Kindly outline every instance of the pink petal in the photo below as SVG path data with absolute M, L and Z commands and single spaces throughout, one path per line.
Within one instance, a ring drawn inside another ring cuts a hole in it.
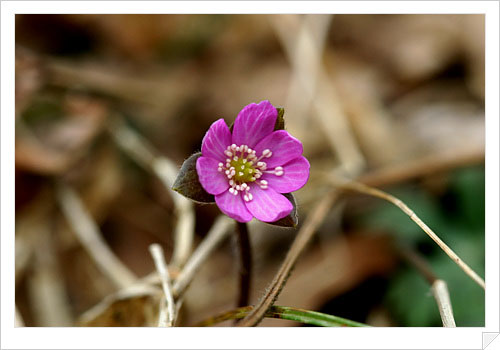
M 277 109 L 268 101 L 263 101 L 258 104 L 252 103 L 243 108 L 238 115 L 234 123 L 232 142 L 237 145 L 246 145 L 252 148 L 262 139 L 271 133 L 274 129 L 277 117 Z
M 254 148 L 258 157 L 260 157 L 261 153 L 266 149 L 268 149 L 272 152 L 272 156 L 269 158 L 263 158 L 262 161 L 266 162 L 267 166 L 269 170 L 277 166 L 282 166 L 286 163 L 302 155 L 303 149 L 302 143 L 297 139 L 284 130 L 278 130 L 273 132 L 258 143 Z
M 202 141 L 202 152 L 203 156 L 212 158 L 217 160 L 221 162 L 225 162 L 226 157 L 224 153 L 227 147 L 227 146 L 231 145 L 231 134 L 228 127 L 223 119 L 219 119 L 211 125 L 209 129 L 205 135 Z
M 268 186 L 280 193 L 289 193 L 297 190 L 303 187 L 307 183 L 309 176 L 310 165 L 306 158 L 301 156 L 287 163 L 282 166 L 284 174 L 281 176 L 277 176 L 273 174 L 264 174 L 261 179 L 268 181 Z
M 216 203 L 222 212 L 232 218 L 240 222 L 249 222 L 253 217 L 251 213 L 247 209 L 242 198 L 241 194 L 235 195 L 231 194 L 228 190 L 222 193 L 215 196 Z
M 229 188 L 229 183 L 227 178 L 224 173 L 218 172 L 218 161 L 212 158 L 202 156 L 197 159 L 196 165 L 196 169 L 198 174 L 199 180 L 202 186 L 207 192 L 211 194 L 216 195 L 221 193 Z
M 274 222 L 288 215 L 292 211 L 293 207 L 289 200 L 281 194 L 277 192 L 272 188 L 262 189 L 256 184 L 250 186 L 251 188 L 250 192 L 254 198 L 250 201 L 245 203 L 246 207 L 255 218 L 264 222 Z

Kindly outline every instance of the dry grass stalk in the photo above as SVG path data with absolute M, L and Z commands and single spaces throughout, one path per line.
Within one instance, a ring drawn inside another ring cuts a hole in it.
M 174 296 L 178 298 L 182 295 L 192 280 L 195 274 L 210 255 L 225 238 L 229 236 L 232 227 L 234 223 L 231 219 L 225 216 L 219 216 L 216 220 L 214 224 L 207 235 L 191 256 L 175 281 L 173 287 Z
M 16 305 L 15 310 L 15 327 L 24 327 L 25 325 L 24 321 Z
M 328 181 L 335 187 L 340 189 L 353 191 L 377 197 L 388 201 L 398 207 L 406 214 L 454 261 L 466 274 L 480 286 L 485 290 L 485 281 L 475 272 L 450 248 L 412 211 L 406 204 L 399 199 L 385 192 L 365 185 L 361 183 L 352 181 L 348 182 L 335 179 L 328 177 L 327 181 Z
M 120 289 L 124 288 L 131 285 L 137 281 L 135 274 L 122 263 L 111 250 L 104 240 L 98 226 L 89 214 L 81 200 L 73 189 L 66 185 L 59 183 L 56 188 L 57 198 L 63 213 L 72 229 L 82 245 L 101 271 Z
M 426 260 L 416 252 L 410 249 L 404 248 L 398 249 L 398 253 L 417 269 L 418 272 L 424 277 L 431 287 L 442 321 L 444 327 L 456 327 L 449 294 L 446 282 L 445 282 L 437 277 Z
M 292 84 L 295 88 L 291 91 L 288 101 L 308 101 L 299 108 L 303 114 L 311 102 L 314 110 L 314 115 L 321 125 L 325 135 L 332 148 L 333 152 L 339 157 L 343 171 L 348 174 L 357 175 L 365 165 L 365 161 L 352 132 L 348 120 L 343 111 L 334 85 L 328 77 L 322 63 L 322 58 L 324 46 L 331 20 L 331 15 L 305 15 L 302 19 L 297 15 L 290 15 L 286 16 L 273 16 L 272 24 L 284 48 L 292 67 L 293 78 Z
M 152 244 L 149 248 L 151 254 L 153 258 L 157 271 L 162 283 L 162 287 L 164 292 L 164 300 L 163 297 L 161 303 L 160 314 L 159 327 L 172 327 L 175 321 L 175 304 L 173 296 L 172 289 L 171 281 L 167 266 L 165 259 L 163 250 L 161 246 L 157 244 Z M 162 305 L 166 304 L 166 306 Z
M 448 290 L 447 285 L 443 280 L 437 279 L 432 285 L 432 291 L 437 303 L 439 311 L 444 327 L 456 327 L 456 326 L 453 314 L 452 307 Z
M 288 252 L 284 261 L 267 290 L 263 298 L 261 298 L 250 314 L 245 317 L 238 325 L 240 327 L 256 326 L 262 319 L 265 315 L 267 311 L 273 304 L 284 286 L 291 271 L 297 260 L 308 244 L 319 226 L 323 221 L 337 197 L 338 191 L 330 191 L 321 199 L 311 211 L 304 224 L 298 233 Z
M 142 167 L 156 175 L 162 182 L 173 200 L 178 220 L 175 226 L 175 242 L 173 255 L 170 264 L 176 267 L 182 267 L 185 263 L 191 253 L 193 243 L 195 219 L 193 205 L 189 200 L 174 192 L 171 188 L 177 175 L 178 169 L 176 165 L 164 156 L 156 156 L 157 153 L 147 140 L 128 127 L 121 120 L 116 120 L 110 125 L 109 130 L 118 146 L 128 155 Z

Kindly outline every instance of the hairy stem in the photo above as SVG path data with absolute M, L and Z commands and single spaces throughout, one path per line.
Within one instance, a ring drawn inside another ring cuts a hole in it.
M 251 248 L 248 231 L 248 227 L 246 223 L 237 222 L 236 229 L 236 235 L 238 247 L 240 258 L 239 275 L 240 281 L 239 295 L 237 305 L 239 307 L 245 306 L 249 304 L 251 285 L 252 262 L 251 253 Z

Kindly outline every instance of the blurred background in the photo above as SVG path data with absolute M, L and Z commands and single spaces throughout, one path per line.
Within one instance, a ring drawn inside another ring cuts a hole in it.
M 194 205 L 194 243 L 177 259 L 174 253 L 179 201 L 166 185 L 174 169 L 201 146 L 201 141 L 210 124 L 221 116 L 230 124 L 244 105 L 266 99 L 274 105 L 284 107 L 287 130 L 303 142 L 305 155 L 312 164 L 310 182 L 297 193 L 300 224 L 328 188 L 323 175 L 332 171 L 385 190 L 399 197 L 425 221 L 461 258 L 484 278 L 484 79 L 484 15 L 16 15 L 16 178 L 16 305 L 18 326 L 157 326 L 158 292 L 143 292 L 116 298 L 123 286 L 119 277 L 105 273 L 88 247 L 98 241 L 113 254 L 124 278 L 145 278 L 156 270 L 147 247 L 156 241 L 164 248 L 167 262 L 174 260 L 171 273 L 173 278 L 187 256 L 203 239 L 220 212 L 215 205 Z M 457 326 L 484 326 L 484 291 L 462 272 L 408 217 L 395 207 L 379 199 L 349 194 L 337 201 L 299 261 L 276 304 L 320 311 L 376 326 L 441 326 L 441 320 L 428 283 L 412 263 L 415 257 L 425 259 L 431 270 L 448 284 Z M 203 265 L 185 294 L 178 325 L 190 326 L 235 306 L 238 290 L 238 256 L 233 239 L 227 240 Z M 250 231 L 254 266 L 251 302 L 255 304 L 278 269 L 297 231 L 251 222 Z M 166 183 L 152 163 L 160 158 L 170 165 Z M 261 326 L 298 326 L 295 322 L 265 319 Z M 97 235 L 84 236 L 90 230 Z

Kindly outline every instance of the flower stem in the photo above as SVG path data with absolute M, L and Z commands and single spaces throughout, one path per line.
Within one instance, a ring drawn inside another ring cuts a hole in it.
M 237 305 L 239 307 L 249 305 L 249 301 L 251 285 L 252 262 L 251 253 L 251 249 L 248 231 L 248 227 L 246 223 L 237 222 L 236 229 L 236 235 L 238 247 L 240 258 L 240 266 L 239 275 L 240 281 L 239 295 Z

